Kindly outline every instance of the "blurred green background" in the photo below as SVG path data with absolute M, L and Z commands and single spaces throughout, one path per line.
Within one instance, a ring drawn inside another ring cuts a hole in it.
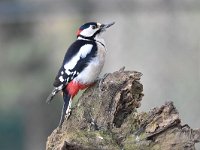
M 45 149 L 45 144 L 47 137 L 58 125 L 62 103 L 62 96 L 56 96 L 55 100 L 48 106 L 45 101 L 52 88 L 52 84 L 59 68 L 62 62 L 63 57 L 68 47 L 76 38 L 75 34 L 80 25 L 86 22 L 93 21 L 97 21 L 103 23 L 115 22 L 117 23 L 104 34 L 108 49 L 106 61 L 102 74 L 115 71 L 124 66 L 129 70 L 135 70 L 143 72 L 142 82 L 144 86 L 144 97 L 140 111 L 147 111 L 151 108 L 162 104 L 168 100 L 173 100 L 179 111 L 183 124 L 187 123 L 193 128 L 200 127 L 200 34 L 200 1 L 196 0 L 106 0 L 59 0 L 55 1 L 51 0 L 1 0 L 0 3 L 0 109 L 0 150 L 40 150 Z

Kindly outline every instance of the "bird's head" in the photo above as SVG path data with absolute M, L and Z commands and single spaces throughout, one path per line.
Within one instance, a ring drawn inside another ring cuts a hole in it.
M 106 29 L 113 25 L 116 22 L 114 22 L 107 24 L 102 24 L 95 22 L 91 22 L 87 23 L 83 25 L 78 29 L 77 33 L 77 37 L 87 38 L 89 39 L 93 39 L 97 36 L 101 34 L 102 32 L 106 31 Z

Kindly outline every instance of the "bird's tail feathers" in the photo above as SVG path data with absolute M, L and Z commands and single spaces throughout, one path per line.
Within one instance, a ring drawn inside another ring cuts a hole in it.
M 56 88 L 54 88 L 49 96 L 47 97 L 46 102 L 47 103 L 49 104 L 53 99 L 57 92 L 58 94 L 59 90 Z
M 64 90 L 63 95 L 64 102 L 61 114 L 60 122 L 59 123 L 59 128 L 61 126 L 64 121 L 64 120 L 66 114 L 67 118 L 70 116 L 71 108 L 71 103 L 72 97 L 66 90 L 65 92 Z

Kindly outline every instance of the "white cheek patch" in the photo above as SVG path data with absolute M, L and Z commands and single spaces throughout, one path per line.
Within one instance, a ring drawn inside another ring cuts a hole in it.
M 65 71 L 65 73 L 69 75 L 73 73 L 74 72 L 69 71 L 72 70 L 80 59 L 80 58 L 84 58 L 91 52 L 93 45 L 91 44 L 85 44 L 85 45 L 81 47 L 78 53 L 68 62 L 64 65 Z
M 99 29 L 92 29 L 91 25 L 89 28 L 83 30 L 83 32 L 82 30 L 80 34 L 86 37 L 90 37 L 94 35 L 93 34 Z
M 97 23 L 97 26 L 100 27 L 102 25 L 99 23 Z

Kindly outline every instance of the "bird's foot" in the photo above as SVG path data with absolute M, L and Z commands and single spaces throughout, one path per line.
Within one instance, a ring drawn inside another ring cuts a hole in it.
M 104 82 L 104 79 L 110 74 L 108 73 L 104 74 L 105 75 L 101 78 L 98 78 L 99 82 L 99 91 L 101 91 L 103 82 Z

